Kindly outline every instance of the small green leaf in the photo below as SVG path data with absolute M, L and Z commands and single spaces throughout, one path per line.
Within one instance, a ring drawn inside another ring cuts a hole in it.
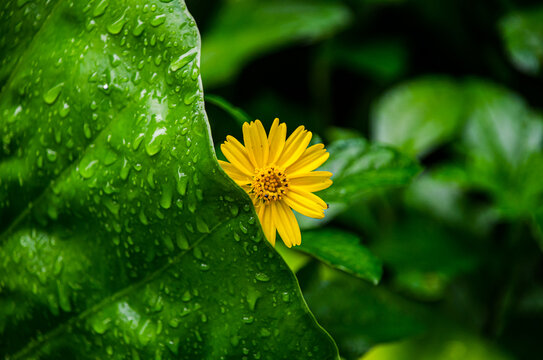
M 323 262 L 336 268 L 376 284 L 379 282 L 382 274 L 382 265 L 379 259 L 374 256 L 366 247 L 362 245 L 359 238 L 355 235 L 351 233 L 337 229 L 329 228 L 325 228 L 314 231 L 303 231 L 303 243 L 296 248 L 315 257 Z
M 506 50 L 511 62 L 518 70 L 531 75 L 536 75 L 540 73 L 543 65 L 543 7 L 537 7 L 533 9 L 510 13 L 501 20 L 500 25 L 501 34 Z
M 402 84 L 387 92 L 376 104 L 372 114 L 373 140 L 392 145 L 413 156 L 425 154 L 434 148 L 451 139 L 457 132 L 462 124 L 464 104 L 462 92 L 458 85 L 450 79 L 445 77 L 426 77 Z
M 228 1 L 220 11 L 218 17 L 207 32 L 203 36 L 202 55 L 203 53 L 202 72 L 206 87 L 220 85 L 235 76 L 246 63 L 255 57 L 287 45 L 298 42 L 313 42 L 332 35 L 344 27 L 350 21 L 350 13 L 344 5 L 322 1 L 288 0 L 257 1 L 243 0 L 241 1 Z
M 321 169 L 334 173 L 332 179 L 335 183 L 331 187 L 318 193 L 326 202 L 347 204 L 352 202 L 363 195 L 376 190 L 407 185 L 420 170 L 420 166 L 412 159 L 391 148 L 382 146 L 369 144 L 366 140 L 360 138 L 336 141 L 326 148 L 330 153 L 330 158 Z

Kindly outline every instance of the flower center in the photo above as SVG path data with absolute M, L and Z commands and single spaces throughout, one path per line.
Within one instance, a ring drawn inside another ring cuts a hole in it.
M 269 203 L 272 201 L 281 200 L 283 196 L 288 190 L 289 182 L 284 171 L 273 166 L 257 170 L 252 183 L 252 189 L 256 196 L 264 203 Z

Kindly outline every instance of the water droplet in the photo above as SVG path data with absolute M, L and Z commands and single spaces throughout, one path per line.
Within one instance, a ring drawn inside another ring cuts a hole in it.
M 57 99 L 65 83 L 61 83 L 56 85 L 43 94 L 43 98 L 46 103 L 50 105 L 54 103 Z
M 47 159 L 51 162 L 52 162 L 56 161 L 57 157 L 57 152 L 51 149 L 47 149 L 46 151 L 47 155 Z
M 188 63 L 194 59 L 197 53 L 197 49 L 193 49 L 183 54 L 176 60 L 171 63 L 170 66 L 171 71 L 175 72 L 187 65 Z
M 166 15 L 164 14 L 159 14 L 161 15 L 156 15 L 150 22 L 152 26 L 157 27 L 164 23 L 166 19 Z
M 155 335 L 155 327 L 152 323 L 150 319 L 149 319 L 145 321 L 145 322 L 142 326 L 138 334 L 139 338 L 140 341 L 143 346 L 147 345 Z
M 247 294 L 246 299 L 247 297 L 247 303 L 249 307 L 250 310 L 253 311 L 255 310 L 257 300 L 261 297 L 261 293 L 258 291 L 252 288 L 249 288 Z
M 124 12 L 123 15 L 119 18 L 107 26 L 107 31 L 114 35 L 115 35 L 120 33 L 126 22 L 125 16 Z
M 91 318 L 91 325 L 94 331 L 99 334 L 103 334 L 109 329 L 111 322 L 111 318 L 101 318 L 100 316 L 96 316 Z
M 93 14 L 94 17 L 98 17 L 102 15 L 105 11 L 108 6 L 109 5 L 108 0 L 101 0 L 96 6 L 94 9 Z
M 137 23 L 135 27 L 134 27 L 132 31 L 133 35 L 137 37 L 137 36 L 141 35 L 145 28 L 145 23 L 138 17 L 136 21 L 137 21 Z
M 180 319 L 174 317 L 169 320 L 168 325 L 172 327 L 172 328 L 176 328 L 178 327 L 180 323 Z
M 129 174 L 130 168 L 128 161 L 126 158 L 124 158 L 122 167 L 120 171 L 120 176 L 122 180 L 126 180 L 127 179 Z
M 112 54 L 111 56 L 110 54 L 110 61 L 113 67 L 118 67 L 121 63 L 122 62 L 120 56 L 116 54 Z
M 249 324 L 253 323 L 254 319 L 254 317 L 249 315 L 244 315 L 242 318 L 242 322 L 246 323 L 244 324 Z
M 172 187 L 168 184 L 163 184 L 162 188 L 162 192 L 160 200 L 160 204 L 164 209 L 168 209 L 171 207 L 173 194 Z
M 290 301 L 290 296 L 288 292 L 283 292 L 281 298 L 282 296 L 282 300 L 287 303 Z
M 176 243 L 178 247 L 182 250 L 188 250 L 189 248 L 189 244 L 188 240 L 182 231 L 178 230 L 176 234 Z
M 190 291 L 188 290 L 186 290 L 183 294 L 181 298 L 183 302 L 188 302 L 190 301 L 192 297 Z
M 92 133 L 90 127 L 88 123 L 84 123 L 83 130 L 84 130 L 84 134 L 87 139 L 90 139 L 92 137 Z
M 258 273 L 256 273 L 255 278 L 259 281 L 263 282 L 267 282 L 271 279 L 270 278 L 267 274 L 260 272 Z
M 230 212 L 234 217 L 238 215 L 239 211 L 239 209 L 237 205 L 233 204 L 232 203 L 229 207 Z
M 137 150 L 139 147 L 144 138 L 145 134 L 144 133 L 140 133 L 134 140 L 133 144 L 132 145 L 133 150 Z
M 60 110 L 59 111 L 59 115 L 63 118 L 64 118 L 68 115 L 70 111 L 70 107 L 69 104 L 65 103 L 64 102 Z
M 79 172 L 83 178 L 87 179 L 93 176 L 96 170 L 99 163 L 99 159 L 93 159 L 92 157 L 88 156 L 82 159 L 79 165 Z
M 161 149 L 161 145 L 163 137 L 166 135 L 166 129 L 165 127 L 161 127 L 156 129 L 152 135 L 152 136 L 148 143 L 146 143 L 145 147 L 147 152 L 149 156 L 152 156 L 158 153 Z
M 181 168 L 178 168 L 177 190 L 180 195 L 184 196 L 186 193 L 186 191 L 188 183 L 188 176 L 183 172 L 182 172 Z
M 197 230 L 201 233 L 210 233 L 210 230 L 208 226 L 201 217 L 197 217 L 196 220 L 196 224 Z

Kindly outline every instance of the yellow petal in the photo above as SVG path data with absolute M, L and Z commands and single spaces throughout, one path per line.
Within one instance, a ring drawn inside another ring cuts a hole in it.
M 235 166 L 228 162 L 218 160 L 219 163 L 222 168 L 228 175 L 231 178 L 239 185 L 243 185 L 248 184 L 252 182 L 252 178 L 248 176 L 242 172 Z
M 289 179 L 290 185 L 300 188 L 308 192 L 314 192 L 322 190 L 328 188 L 332 184 L 332 180 L 329 180 L 333 173 L 326 171 L 313 171 L 315 172 L 303 173 L 298 173 L 293 175 L 289 175 Z
M 221 144 L 221 150 L 223 154 L 230 162 L 233 165 L 245 174 L 252 177 L 254 175 L 254 171 L 255 167 L 251 163 L 248 156 L 247 151 L 239 141 L 231 136 L 227 136 L 227 141 Z
M 245 122 L 242 127 L 243 134 L 244 144 L 247 150 L 248 157 L 253 165 L 253 168 L 257 168 L 261 167 L 258 162 L 257 157 L 255 153 L 255 139 L 254 135 L 253 122 L 249 123 Z
M 294 193 L 303 197 L 303 199 L 304 203 L 311 207 L 319 207 L 322 209 L 327 209 L 328 205 L 321 198 L 314 194 L 303 189 L 304 188 L 294 186 L 290 186 L 287 195 L 288 196 L 292 194 L 290 193 Z
M 305 151 L 310 141 L 311 141 L 312 133 L 304 129 L 304 127 L 300 125 L 287 140 L 283 151 L 278 161 L 277 160 L 277 165 L 287 168 L 291 165 L 296 162 Z
M 301 214 L 309 217 L 314 218 L 320 219 L 324 217 L 324 213 L 322 208 L 320 206 L 316 206 L 312 203 L 303 200 L 306 199 L 302 196 L 293 192 L 289 192 L 284 198 L 284 200 L 288 206 L 295 210 Z
M 299 159 L 289 167 L 286 170 L 287 174 L 290 176 L 300 173 L 306 173 L 314 170 L 324 163 L 328 159 L 329 155 L 324 148 L 324 144 L 316 144 L 306 149 Z
M 257 213 L 264 233 L 268 241 L 275 247 L 276 235 L 276 228 L 273 219 L 271 205 L 261 205 L 258 209 Z
M 276 202 L 271 204 L 272 210 L 272 214 L 273 220 L 282 239 L 286 246 L 290 248 L 293 245 L 301 245 L 301 233 L 296 219 L 293 213 L 289 207 L 285 202 L 281 201 Z
M 286 139 L 286 130 L 287 132 L 286 124 L 284 123 L 279 124 L 279 120 L 280 119 L 276 118 L 273 123 L 270 130 L 269 137 L 269 163 L 276 163 L 284 148 L 285 143 Z

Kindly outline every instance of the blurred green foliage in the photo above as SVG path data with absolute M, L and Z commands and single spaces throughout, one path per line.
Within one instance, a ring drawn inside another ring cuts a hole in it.
M 223 54 L 213 53 L 210 64 L 244 50 L 247 45 L 237 43 L 243 31 L 258 33 L 247 25 L 266 9 L 308 4 L 332 8 L 344 15 L 339 25 L 318 11 L 296 17 L 307 26 L 320 23 L 320 35 L 307 40 L 295 37 L 296 31 L 280 35 L 276 28 L 261 38 L 256 50 L 228 71 L 216 64 L 205 89 L 268 123 L 277 116 L 292 129 L 300 123 L 322 136 L 332 156 L 322 169 L 334 171 L 334 186 L 318 194 L 331 204 L 324 220 L 299 219 L 305 240 L 298 254 L 278 248 L 297 276 L 306 300 L 317 319 L 331 334 L 345 359 L 535 359 L 543 356 L 537 339 L 543 334 L 543 158 L 543 79 L 540 71 L 543 59 L 542 4 L 531 0 L 474 2 L 448 0 L 436 2 L 420 0 L 390 1 L 349 0 L 312 2 L 300 1 L 272 1 L 260 6 L 251 1 L 215 1 L 218 8 L 211 14 L 195 1 L 189 2 L 204 35 L 217 50 L 217 29 L 224 29 Z M 228 134 L 241 136 L 232 117 L 210 103 L 207 107 L 215 140 L 220 141 Z M 374 286 L 352 266 L 352 256 L 369 265 L 368 252 L 384 266 L 380 284 Z M 277 12 L 264 23 L 273 29 L 297 19 Z M 360 247 L 330 261 L 328 251 L 345 250 L 345 235 Z M 250 21 L 240 20 L 234 27 L 222 27 L 226 14 L 232 19 L 236 10 Z

